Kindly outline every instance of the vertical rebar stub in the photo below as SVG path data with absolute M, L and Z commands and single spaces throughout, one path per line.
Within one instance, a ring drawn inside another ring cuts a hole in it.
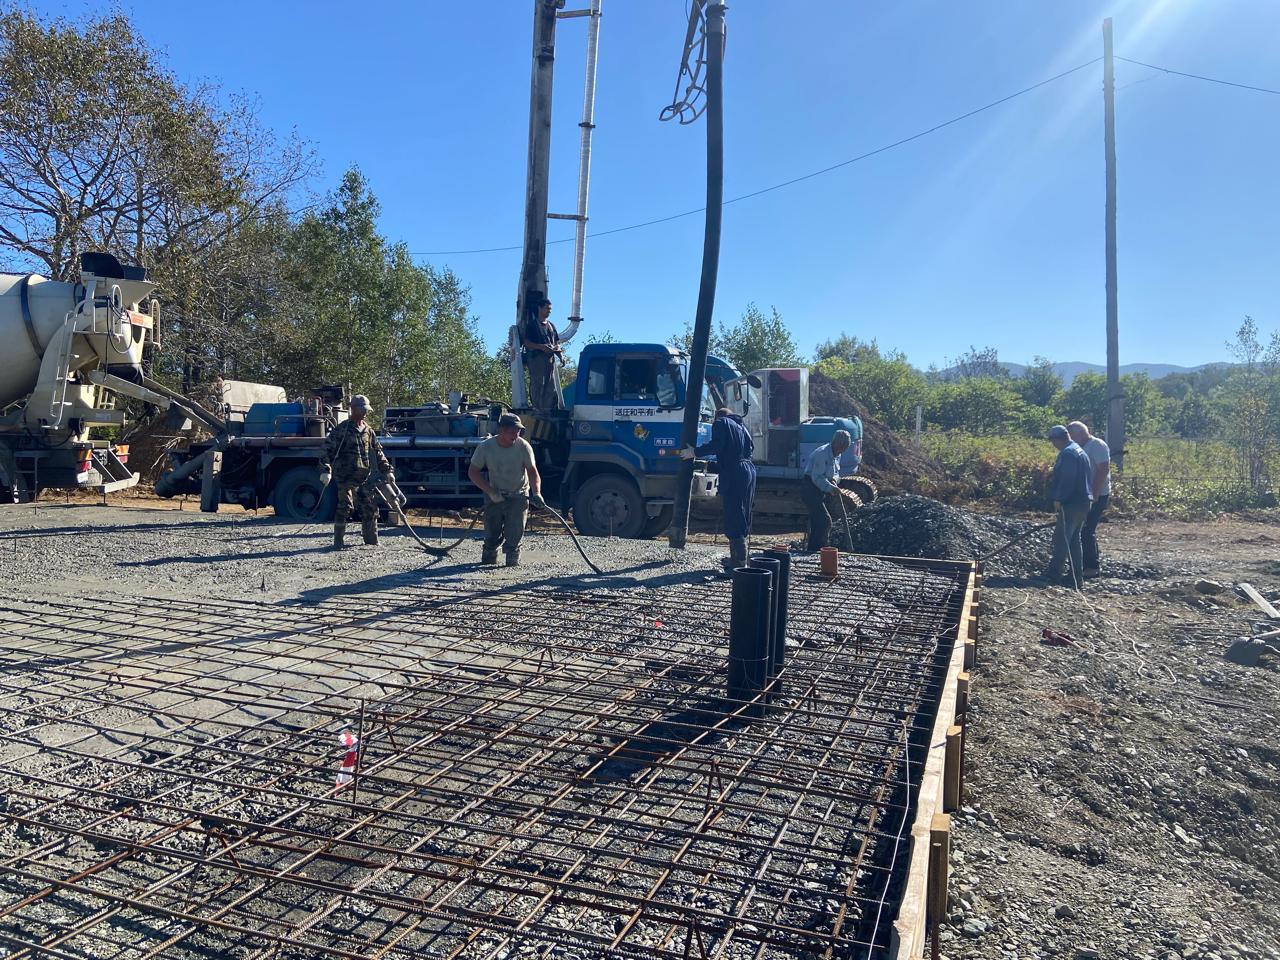
M 758 567 L 739 567 L 733 571 L 728 659 L 728 707 L 732 712 L 758 697 L 765 686 L 770 632 L 769 614 L 772 601 L 772 572 Z M 743 711 L 744 716 L 759 717 L 762 713 L 761 704 L 752 704 Z

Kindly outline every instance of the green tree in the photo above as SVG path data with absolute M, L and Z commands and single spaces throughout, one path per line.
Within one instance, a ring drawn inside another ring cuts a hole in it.
M 866 356 L 854 363 L 834 357 L 823 360 L 816 365 L 825 375 L 837 381 L 873 415 L 895 430 L 908 430 L 914 428 L 916 404 L 924 402 L 928 393 L 928 387 L 922 374 L 910 365 L 902 354 L 894 353 L 887 356 Z
M 1038 355 L 1017 381 L 1017 388 L 1022 398 L 1027 404 L 1044 407 L 1052 407 L 1063 388 L 1062 379 L 1053 368 L 1052 361 Z
M 1272 449 L 1280 435 L 1280 332 L 1273 332 L 1268 340 L 1264 338 L 1252 317 L 1246 316 L 1227 347 L 1238 363 L 1224 389 L 1224 395 L 1229 405 L 1228 429 L 1230 435 L 1237 441 L 1240 477 L 1255 490 L 1264 488 L 1269 482 Z
M 820 343 L 816 348 L 814 358 L 816 362 L 833 358 L 853 364 L 865 359 L 880 359 L 881 353 L 877 340 L 865 341 L 842 332 L 837 338 Z
M 189 87 L 179 82 L 124 15 L 43 20 L 18 8 L 0 8 L 0 257 L 13 269 L 35 268 L 57 280 L 78 280 L 80 252 L 100 249 L 149 268 L 165 306 L 165 344 L 162 371 L 199 380 L 225 359 L 236 326 L 228 312 L 241 297 L 227 286 L 255 287 L 265 271 L 256 265 L 243 269 L 246 252 L 261 249 L 262 222 L 277 219 L 282 200 L 315 169 L 311 150 L 294 138 L 281 142 L 258 122 L 253 101 L 223 96 L 212 86 Z
M 776 307 L 767 317 L 754 303 L 750 303 L 738 323 L 728 327 L 722 323 L 710 334 L 708 352 L 727 361 L 742 373 L 769 367 L 791 367 L 803 364 L 796 346 Z M 692 349 L 692 324 L 687 324 L 683 332 L 670 338 L 669 343 L 687 351 Z
M 1077 375 L 1061 396 L 1056 407 L 1060 421 L 1081 420 L 1089 425 L 1092 430 L 1100 434 L 1104 434 L 1107 420 L 1107 382 L 1105 376 L 1096 372 L 1088 371 Z
M 972 346 L 964 354 L 948 363 L 948 371 L 953 379 L 975 379 L 979 378 L 1004 379 L 1009 377 L 1008 371 L 999 360 L 997 348 L 988 346 L 980 350 Z
M 1029 420 L 1029 413 L 1027 405 L 1008 381 L 985 377 L 972 377 L 936 385 L 931 389 L 926 411 L 928 421 L 945 429 L 963 430 L 973 434 L 994 434 L 1026 430 Z

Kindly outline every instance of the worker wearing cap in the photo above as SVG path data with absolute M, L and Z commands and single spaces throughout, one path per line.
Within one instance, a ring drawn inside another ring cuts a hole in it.
M 503 545 L 507 567 L 519 566 L 520 548 L 530 503 L 539 507 L 546 506 L 540 494 L 540 476 L 536 467 L 533 448 L 521 435 L 523 427 L 519 417 L 509 413 L 500 417 L 496 436 L 489 437 L 477 447 L 468 470 L 469 479 L 485 494 L 484 521 L 484 535 L 481 564 L 496 565 L 498 546 Z
M 832 524 L 832 518 L 827 508 L 826 501 L 829 496 L 838 496 L 839 465 L 840 457 L 851 446 L 851 437 L 848 431 L 841 429 L 834 432 L 831 442 L 818 447 L 810 456 L 800 486 L 802 499 L 808 509 L 809 517 L 808 552 L 814 552 L 827 545 Z
M 334 549 L 343 549 L 347 521 L 354 507 L 360 519 L 364 543 L 377 546 L 378 538 L 376 506 L 366 483 L 375 464 L 379 473 L 388 480 L 394 481 L 394 472 L 372 428 L 366 422 L 369 406 L 368 398 L 362 394 L 351 397 L 348 419 L 337 425 L 327 438 L 321 458 L 321 480 L 324 485 L 335 483 L 337 502 L 334 520 Z
M 1061 581 L 1064 562 L 1069 561 L 1066 579 L 1067 584 L 1079 589 L 1083 581 L 1083 558 L 1081 538 L 1081 529 L 1089 512 L 1093 498 L 1091 477 L 1092 467 L 1089 458 L 1077 443 L 1073 442 L 1065 425 L 1055 425 L 1048 430 L 1047 438 L 1059 452 L 1053 468 L 1050 483 L 1050 496 L 1053 501 L 1056 517 L 1051 558 L 1042 578 L 1051 583 Z
M 1100 555 L 1096 532 L 1097 527 L 1109 504 L 1111 488 L 1110 472 L 1111 462 L 1109 446 L 1100 438 L 1092 435 L 1087 424 L 1078 420 L 1068 424 L 1067 429 L 1072 441 L 1081 447 L 1091 462 L 1091 485 L 1093 496 L 1092 504 L 1081 531 L 1083 563 L 1083 571 L 1086 576 L 1094 575 L 1100 572 Z
M 724 565 L 729 568 L 746 566 L 756 483 L 756 468 L 752 461 L 753 441 L 739 418 L 727 408 L 721 408 L 716 413 L 710 441 L 696 448 L 685 446 L 681 452 L 681 458 L 689 459 L 714 455 L 718 462 L 719 494 L 722 502 L 725 533 L 731 553 Z
M 526 316 L 521 333 L 524 362 L 529 374 L 531 403 L 536 410 L 558 410 L 560 403 L 556 387 L 555 361 L 563 359 L 558 332 L 549 319 L 552 303 L 541 291 L 530 291 L 526 299 Z

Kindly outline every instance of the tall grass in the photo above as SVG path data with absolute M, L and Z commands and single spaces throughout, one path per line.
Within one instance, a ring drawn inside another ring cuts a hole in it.
M 1276 506 L 1277 492 L 1274 483 L 1253 487 L 1242 479 L 1238 447 L 1231 441 L 1157 437 L 1132 439 L 1128 443 L 1123 474 L 1113 474 L 1112 502 L 1116 510 L 1186 516 Z M 1042 509 L 1048 507 L 1048 484 L 1055 451 L 1049 441 L 1021 436 L 978 437 L 960 433 L 933 432 L 922 435 L 922 450 L 943 464 L 949 478 L 933 493 L 947 500 L 975 500 L 999 507 Z M 1280 479 L 1280 452 L 1272 451 L 1270 477 Z

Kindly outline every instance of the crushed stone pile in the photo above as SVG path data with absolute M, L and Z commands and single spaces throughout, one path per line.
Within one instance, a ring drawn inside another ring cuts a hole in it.
M 836 517 L 831 542 L 856 553 L 954 560 L 981 559 L 1042 522 L 982 514 L 951 506 L 922 496 L 908 495 L 880 499 L 872 504 L 849 512 L 847 527 L 843 517 Z M 989 575 L 1028 578 L 1040 575 L 1050 556 L 1052 528 L 1035 532 L 989 559 L 984 566 Z M 1103 559 L 1102 576 L 1132 579 L 1159 578 L 1162 574 L 1154 569 Z

